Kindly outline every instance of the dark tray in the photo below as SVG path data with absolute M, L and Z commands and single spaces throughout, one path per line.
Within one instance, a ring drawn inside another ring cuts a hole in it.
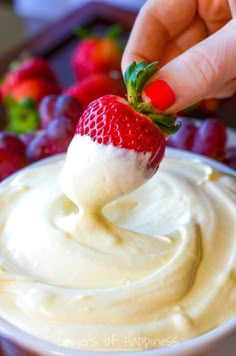
M 15 48 L 9 52 L 4 56 L 0 58 L 0 75 L 4 74 L 13 60 L 25 53 L 30 53 L 34 55 L 42 56 L 47 59 L 55 71 L 59 80 L 64 88 L 69 85 L 74 81 L 74 79 L 70 64 L 72 52 L 80 39 L 73 33 L 77 27 L 83 26 L 92 30 L 96 33 L 103 34 L 107 28 L 113 24 L 120 24 L 124 30 L 121 40 L 126 41 L 137 14 L 134 12 L 130 11 L 104 3 L 95 1 L 87 4 L 68 14 L 64 17 L 52 23 L 37 35 L 21 43 Z
M 75 47 L 79 40 L 74 33 L 75 29 L 80 26 L 84 26 L 90 28 L 96 33 L 104 33 L 109 26 L 113 24 L 121 24 L 124 29 L 124 33 L 121 38 L 125 44 L 137 14 L 136 12 L 121 8 L 109 4 L 93 1 L 83 6 L 47 26 L 41 33 L 23 42 L 4 56 L 0 58 L 0 76 L 4 74 L 7 70 L 10 62 L 19 57 L 22 53 L 27 52 L 46 58 L 54 70 L 62 86 L 67 87 L 75 81 L 71 68 L 71 55 Z M 221 100 L 219 108 L 216 114 L 227 126 L 236 129 L 236 94 L 230 99 Z M 202 118 L 202 115 L 195 114 L 197 118 Z

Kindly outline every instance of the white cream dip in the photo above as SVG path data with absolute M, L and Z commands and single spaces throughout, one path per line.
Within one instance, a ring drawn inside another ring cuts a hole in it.
M 236 183 L 231 179 L 217 173 L 209 166 L 198 162 L 165 157 L 156 175 L 147 181 L 148 173 L 145 168 L 149 156 L 94 143 L 87 137 L 75 136 L 70 146 L 67 156 L 60 156 L 20 171 L 0 185 L 0 282 L 0 316 L 26 331 L 41 338 L 66 347 L 96 350 L 130 350 L 154 348 L 180 342 L 207 332 L 234 316 L 236 312 L 236 210 L 235 201 Z

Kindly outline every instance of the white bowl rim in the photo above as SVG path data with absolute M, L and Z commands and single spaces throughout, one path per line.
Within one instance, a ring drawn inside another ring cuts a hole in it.
M 225 174 L 228 174 L 236 177 L 236 171 L 225 164 L 205 156 L 201 155 L 188 151 L 178 149 L 169 147 L 167 147 L 166 152 L 166 156 L 168 157 L 170 156 L 176 158 L 190 159 L 196 161 L 198 161 L 204 163 L 221 172 Z
M 108 356 L 169 356 L 186 355 L 190 352 L 204 350 L 218 342 L 224 338 L 231 335 L 236 329 L 236 316 L 212 330 L 199 336 L 174 345 L 150 350 L 114 352 L 88 351 L 75 349 L 71 349 L 58 345 L 53 344 L 30 334 L 20 329 L 4 319 L 0 317 L 0 337 L 3 336 L 8 340 L 19 346 L 27 349 L 27 350 L 47 356 L 81 356 L 85 355 L 90 356 L 97 356 L 104 354 Z M 194 153 L 173 148 L 167 147 L 166 152 L 166 157 L 189 159 L 210 165 L 212 168 L 229 175 L 236 177 L 236 171 L 225 165 L 212 159 Z M 33 166 L 39 166 L 44 164 L 47 162 L 60 160 L 65 154 L 63 153 L 46 158 L 32 164 L 22 169 L 29 169 Z M 10 180 L 18 173 L 16 172 L 3 181 L 1 185 Z

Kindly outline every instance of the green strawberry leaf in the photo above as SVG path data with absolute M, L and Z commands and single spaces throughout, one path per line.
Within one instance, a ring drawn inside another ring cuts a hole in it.
M 173 125 L 170 127 L 165 125 L 161 123 L 159 123 L 157 124 L 160 129 L 165 133 L 170 135 L 175 133 L 180 129 L 181 125 L 181 124 L 178 120 L 175 125 Z
M 7 124 L 5 130 L 17 134 L 32 132 L 38 129 L 40 122 L 37 109 L 33 100 L 29 98 L 22 101 L 23 102 L 17 103 L 12 97 L 8 96 L 6 101 L 7 117 Z
M 182 111 L 187 114 L 192 113 L 194 110 L 195 112 L 195 110 L 199 105 L 199 103 L 196 103 L 188 107 L 183 110 Z
M 20 68 L 21 64 L 21 61 L 17 60 L 13 61 L 12 61 L 9 66 L 9 71 L 14 71 Z
M 108 28 L 105 33 L 106 34 L 98 34 L 93 32 L 90 28 L 84 27 L 79 27 L 74 30 L 75 35 L 79 37 L 80 39 L 95 38 L 109 38 L 114 40 L 118 40 L 118 37 L 123 33 L 123 29 L 121 25 L 117 24 L 115 24 L 108 27 Z
M 152 75 L 156 73 L 158 69 L 157 62 L 153 62 L 148 65 L 144 60 L 138 63 L 132 62 L 125 72 L 124 78 L 127 89 L 128 97 L 128 101 L 130 105 L 134 107 L 135 110 L 151 119 L 164 133 L 171 134 L 175 133 L 180 128 L 181 124 L 180 122 L 176 122 L 176 117 L 174 116 L 156 112 L 155 108 L 149 103 L 143 102 L 142 97 L 142 92 L 145 85 Z
M 110 26 L 107 30 L 105 34 L 105 37 L 108 38 L 116 40 L 124 31 L 122 26 L 118 24 L 113 24 L 115 25 Z
M 150 64 L 148 64 L 144 61 L 140 61 L 137 65 L 136 62 L 132 62 L 125 72 L 125 77 L 124 75 L 125 83 L 127 88 L 128 96 L 128 100 L 131 105 L 136 109 L 140 111 L 138 107 L 139 104 L 143 104 L 141 97 L 141 94 L 144 86 L 151 76 L 158 70 L 157 63 L 158 62 L 154 62 Z
M 91 38 L 96 37 L 93 33 L 89 28 L 81 27 L 77 27 L 79 28 L 76 28 L 74 32 L 76 36 L 77 36 L 82 40 L 87 38 Z
M 9 72 L 14 71 L 20 69 L 21 66 L 24 61 L 28 59 L 32 58 L 32 54 L 30 52 L 26 51 L 24 51 L 19 57 L 11 62 L 10 63 L 8 69 Z

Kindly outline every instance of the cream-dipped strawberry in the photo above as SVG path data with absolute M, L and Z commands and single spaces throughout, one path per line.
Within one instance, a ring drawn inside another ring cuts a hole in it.
M 128 102 L 123 98 L 113 95 L 107 95 L 99 98 L 91 103 L 79 119 L 75 133 L 75 136 L 70 145 L 67 156 L 65 166 L 61 174 L 64 192 L 78 205 L 91 205 L 91 198 L 87 203 L 86 198 L 92 192 L 97 201 L 92 203 L 101 206 L 110 201 L 137 188 L 153 175 L 157 170 L 164 155 L 166 143 L 166 135 L 175 132 L 179 126 L 174 117 L 159 114 L 154 111 L 151 105 L 143 102 L 141 96 L 142 90 L 146 82 L 157 70 L 157 62 L 147 65 L 144 61 L 137 64 L 133 62 L 126 71 L 125 78 L 128 95 Z M 78 157 L 79 162 L 76 166 L 76 157 Z M 81 184 L 84 184 L 84 189 L 81 189 Z
M 126 71 L 125 79 L 128 95 L 128 102 L 120 97 L 113 95 L 103 96 L 92 102 L 88 109 L 83 114 L 78 123 L 76 130 L 76 134 L 90 136 L 93 141 L 106 145 L 111 144 L 116 147 L 134 150 L 137 153 L 141 152 L 150 156 L 147 165 L 152 175 L 157 170 L 164 154 L 166 135 L 176 132 L 180 125 L 175 123 L 175 118 L 167 115 L 163 115 L 155 113 L 152 106 L 143 102 L 141 98 L 141 93 L 145 83 L 157 70 L 157 66 L 156 61 L 148 66 L 144 61 L 137 64 L 133 62 Z

